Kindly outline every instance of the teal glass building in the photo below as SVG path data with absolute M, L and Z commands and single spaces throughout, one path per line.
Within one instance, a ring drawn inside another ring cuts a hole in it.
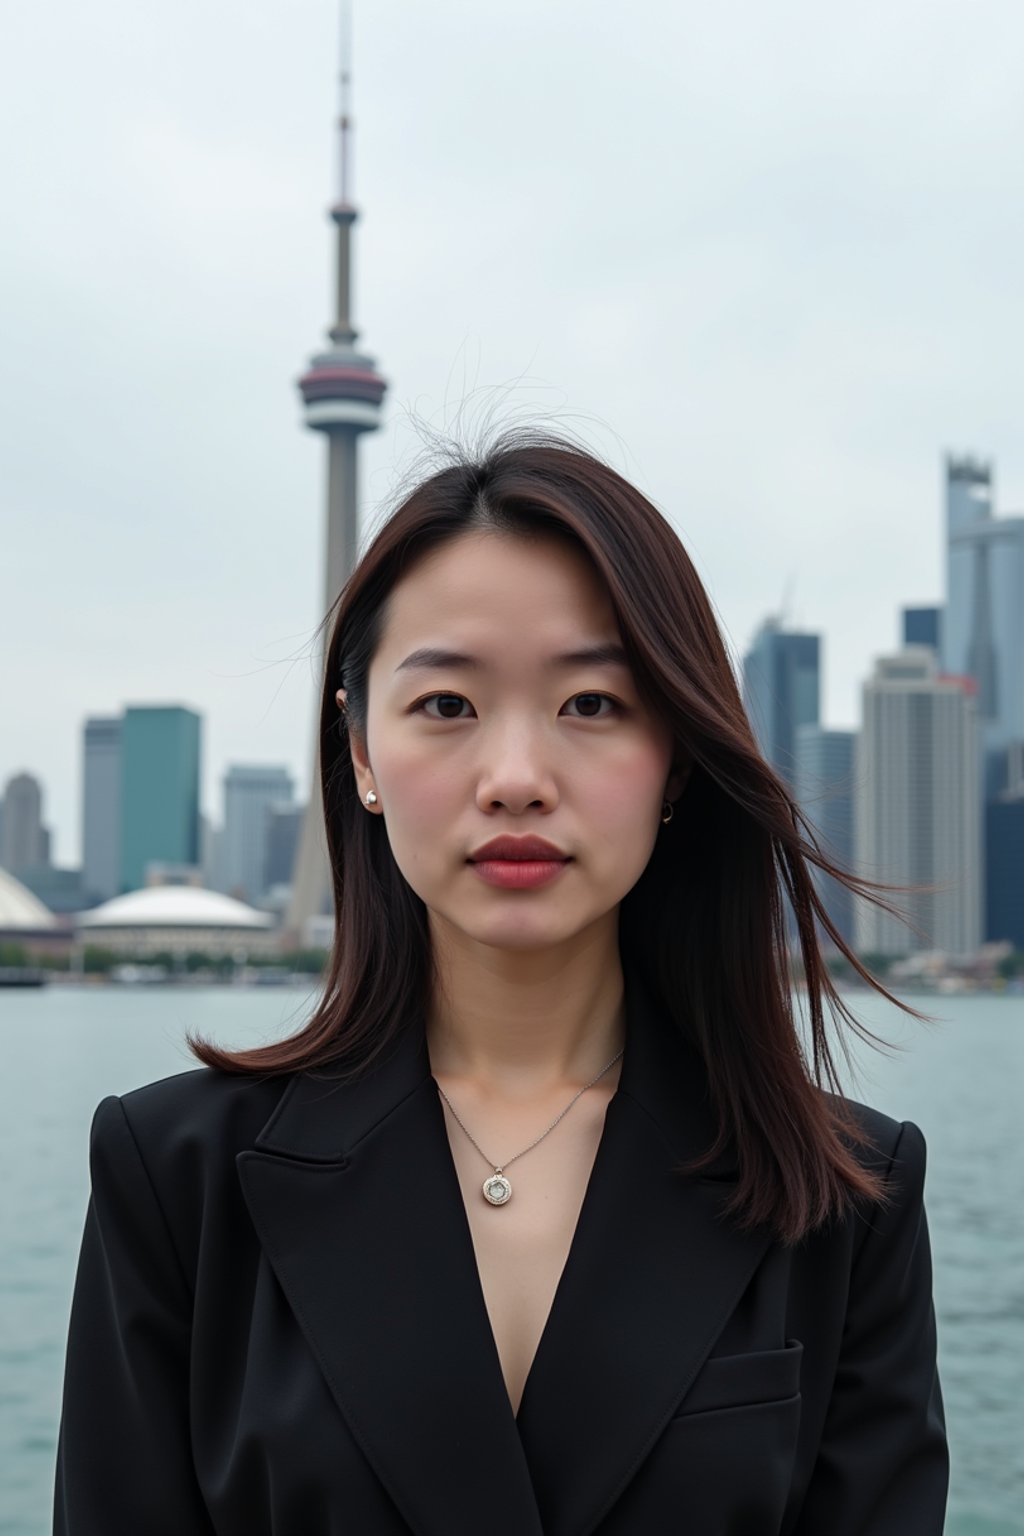
M 122 747 L 120 887 L 123 892 L 143 888 L 148 864 L 196 865 L 200 862 L 199 833 L 199 804 L 201 716 L 182 706 L 129 706 L 123 714 Z
M 795 790 L 797 766 L 796 733 L 801 726 L 820 724 L 820 639 L 817 633 L 786 632 L 777 618 L 768 618 L 763 622 L 743 660 L 742 679 L 743 702 L 763 755 Z

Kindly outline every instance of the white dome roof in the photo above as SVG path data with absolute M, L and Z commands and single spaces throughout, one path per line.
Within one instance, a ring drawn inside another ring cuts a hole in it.
M 273 926 L 274 918 L 226 895 L 191 886 L 154 886 L 116 897 L 91 910 L 79 914 L 76 920 L 79 928 L 161 928 L 174 927 L 228 929 L 265 929 Z
M 26 887 L 7 871 L 0 867 L 0 930 L 31 930 L 52 929 L 58 926 L 54 916 Z

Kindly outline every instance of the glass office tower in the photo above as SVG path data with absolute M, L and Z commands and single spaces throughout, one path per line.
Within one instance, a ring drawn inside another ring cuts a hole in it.
M 800 727 L 820 723 L 820 637 L 816 634 L 784 631 L 778 619 L 770 618 L 763 623 L 743 661 L 743 701 L 763 754 L 795 791 L 796 785 L 796 733 Z
M 121 780 L 122 718 L 118 717 L 92 717 L 85 720 L 83 731 L 82 827 L 82 885 L 89 898 L 106 901 L 121 891 L 120 835 L 121 831 Z
M 200 861 L 199 828 L 199 796 L 201 716 L 182 706 L 129 706 L 124 713 L 122 736 L 121 840 L 120 882 L 122 891 L 140 889 L 145 883 L 148 864 L 198 865 Z

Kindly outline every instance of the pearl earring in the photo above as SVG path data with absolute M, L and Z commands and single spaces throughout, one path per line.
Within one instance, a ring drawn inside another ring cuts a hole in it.
M 365 798 L 367 806 L 375 805 L 377 802 L 377 795 L 371 790 L 369 790 Z
M 671 820 L 674 814 L 674 806 L 667 800 L 663 802 L 661 821 L 664 824 L 668 824 Z

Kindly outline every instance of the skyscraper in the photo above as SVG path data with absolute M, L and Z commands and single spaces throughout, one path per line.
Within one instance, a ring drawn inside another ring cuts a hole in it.
M 1011 942 L 1015 948 L 1024 952 L 1024 743 L 1018 743 L 1007 751 L 1004 782 L 985 806 L 985 939 L 992 942 Z
M 42 790 L 39 780 L 29 773 L 22 772 L 14 775 L 8 780 L 4 790 L 3 842 L 0 846 L 0 865 L 14 876 L 48 866 L 50 850 L 49 834 L 42 821 Z
M 934 948 L 955 955 L 973 954 L 981 940 L 981 809 L 978 791 L 977 692 L 972 680 L 939 674 L 936 655 L 929 647 L 907 648 L 897 655 L 878 659 L 874 676 L 863 687 L 863 724 L 855 757 L 855 843 L 857 872 L 865 877 L 904 886 L 925 885 L 933 889 L 904 892 L 891 898 L 921 930 L 920 935 L 869 902 L 855 902 L 855 942 L 859 952 L 895 955 Z
M 121 829 L 121 777 L 122 717 L 95 717 L 85 720 L 83 735 L 82 854 L 82 887 L 89 896 L 105 900 L 119 894 L 121 873 L 120 841 Z
M 199 864 L 199 786 L 201 719 L 197 713 L 182 706 L 135 706 L 125 709 L 122 732 L 122 782 L 120 836 L 120 889 L 125 892 L 143 888 L 147 866 L 152 863 L 194 866 Z
M 763 754 L 791 786 L 795 788 L 796 766 L 796 732 L 800 726 L 818 724 L 820 719 L 820 640 L 817 634 L 785 631 L 777 618 L 766 618 L 743 660 L 743 700 Z
M 267 893 L 276 887 L 290 886 L 294 870 L 297 849 L 306 807 L 293 804 L 274 804 L 267 808 L 265 823 L 265 858 L 263 874 L 264 889 Z
M 989 774 L 997 772 L 991 760 L 1015 741 L 1024 741 L 1024 517 L 994 517 L 991 466 L 971 458 L 946 457 L 947 596 L 942 625 L 942 665 L 948 673 L 971 676 L 976 682 L 983 744 L 989 757 Z
M 339 120 L 339 195 L 329 213 L 336 230 L 336 319 L 328 332 L 331 347 L 315 356 L 299 382 L 307 427 L 325 434 L 327 441 L 327 489 L 324 612 L 330 610 L 356 562 L 358 530 L 358 436 L 379 426 L 386 385 L 372 357 L 354 348 L 358 334 L 351 319 L 351 232 L 358 215 L 349 195 L 349 149 L 352 124 L 349 108 L 349 51 L 343 16 L 341 84 L 341 110 Z M 307 920 L 328 909 L 330 886 L 315 749 L 312 786 L 303 823 L 286 926 L 297 936 Z M 318 731 L 315 727 L 314 744 L 318 749 Z
M 855 732 L 825 728 L 812 724 L 799 726 L 796 732 L 795 792 L 799 804 L 817 831 L 825 852 L 846 868 L 852 868 L 854 859 L 853 818 Z M 847 887 L 814 869 L 813 875 L 818 892 L 832 921 L 846 942 L 853 943 L 853 898 Z
M 202 883 L 207 889 L 219 892 L 226 892 L 226 883 L 223 877 L 224 828 L 213 823 L 208 817 L 200 815 L 200 866 L 202 877 Z
M 941 649 L 941 608 L 936 606 L 907 607 L 902 610 L 902 642 L 904 646 L 928 645 L 939 653 Z
M 224 778 L 224 813 L 222 878 L 228 894 L 251 903 L 258 901 L 264 893 L 269 808 L 277 804 L 289 804 L 293 798 L 293 781 L 287 768 L 278 766 L 235 765 L 229 767 Z

